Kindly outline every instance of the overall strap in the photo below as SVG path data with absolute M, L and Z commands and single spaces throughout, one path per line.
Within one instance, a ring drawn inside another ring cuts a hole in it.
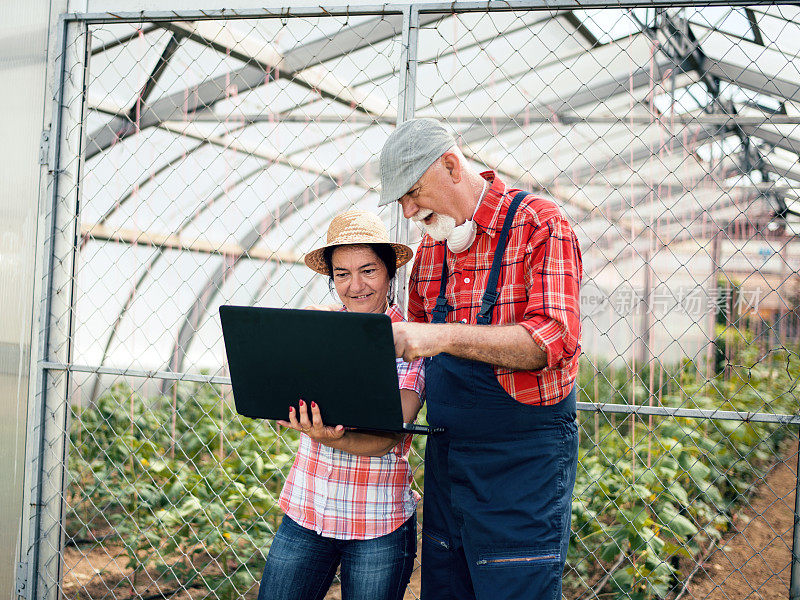
M 521 191 L 516 194 L 513 199 L 506 214 L 495 251 L 486 289 L 483 295 L 480 310 L 476 320 L 477 324 L 491 324 L 493 308 L 498 298 L 499 294 L 497 290 L 503 255 L 507 244 L 508 234 L 518 207 L 528 192 Z
M 447 303 L 446 294 L 446 290 L 448 277 L 447 256 L 447 251 L 446 242 L 443 242 L 444 250 L 444 255 L 442 266 L 442 271 L 439 294 L 432 312 L 432 323 L 445 323 L 448 313 L 454 309 Z

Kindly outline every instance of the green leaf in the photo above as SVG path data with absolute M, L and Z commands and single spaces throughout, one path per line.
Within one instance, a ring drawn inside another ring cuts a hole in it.
M 688 505 L 689 501 L 688 494 L 679 481 L 672 481 L 668 486 L 666 490 L 672 497 L 680 503 L 684 505 Z
M 698 460 L 690 467 L 689 473 L 694 483 L 700 485 L 704 483 L 710 479 L 712 471 L 708 466 Z
M 682 515 L 676 514 L 666 522 L 664 528 L 674 533 L 678 538 L 689 538 L 693 536 L 698 532 L 698 528 L 688 519 Z
M 601 545 L 599 555 L 601 560 L 609 563 L 615 561 L 617 558 L 623 551 L 614 538 L 605 542 Z
M 683 556 L 687 558 L 692 558 L 693 555 L 684 546 L 675 544 L 673 542 L 666 540 L 663 547 L 663 552 L 664 556 L 668 558 L 674 556 L 678 555 Z
M 196 514 L 202 512 L 203 508 L 199 499 L 193 495 L 189 495 L 187 499 L 182 503 L 175 516 L 182 518 L 190 518 Z M 174 511 L 167 511 L 167 513 L 171 513 Z
M 658 537 L 652 529 L 648 527 L 643 527 L 639 533 L 642 538 L 645 542 L 648 548 L 652 551 L 653 555 L 658 556 L 660 555 L 665 545 L 665 541 Z

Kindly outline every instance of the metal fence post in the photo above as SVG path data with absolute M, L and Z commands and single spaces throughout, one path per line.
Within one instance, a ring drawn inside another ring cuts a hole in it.
M 74 295 L 78 199 L 81 170 L 89 39 L 87 24 L 62 18 L 59 24 L 60 40 L 54 91 L 53 126 L 51 132 L 53 148 L 49 163 L 51 203 L 48 208 L 43 269 L 42 305 L 39 339 L 39 357 L 33 438 L 28 448 L 30 480 L 29 533 L 26 597 L 30 599 L 55 600 L 60 595 L 64 522 L 64 490 L 66 486 L 68 421 L 68 372 L 51 373 L 46 364 L 52 360 L 68 363 L 71 359 Z
M 792 561 L 790 576 L 790 600 L 800 600 L 800 428 L 798 431 L 798 443 L 796 481 L 793 530 Z
M 404 8 L 403 19 L 401 62 L 401 67 L 399 82 L 398 111 L 397 123 L 399 124 L 414 117 L 415 106 L 419 10 L 414 4 Z M 393 203 L 392 208 L 391 224 L 394 240 L 400 243 L 408 244 L 410 237 L 408 220 L 404 218 L 402 208 L 399 203 Z M 403 266 L 398 270 L 397 283 L 398 281 L 397 301 L 404 313 L 406 309 L 408 266 Z

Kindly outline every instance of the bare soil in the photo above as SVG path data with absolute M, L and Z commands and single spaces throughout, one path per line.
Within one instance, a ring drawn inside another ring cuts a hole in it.
M 64 600 L 126 600 L 135 598 L 139 600 L 160 600 L 167 597 L 173 600 L 197 600 L 208 595 L 207 591 L 196 588 L 181 589 L 173 582 L 165 582 L 155 570 L 138 573 L 134 582 L 132 569 L 126 567 L 127 557 L 121 547 L 107 545 L 89 549 L 77 547 L 67 547 L 64 552 L 62 590 Z
M 734 517 L 731 529 L 702 565 L 684 596 L 688 599 L 727 600 L 785 599 L 789 597 L 789 586 L 793 532 L 797 460 L 797 437 L 791 436 L 783 446 L 782 459 L 766 476 L 749 502 Z

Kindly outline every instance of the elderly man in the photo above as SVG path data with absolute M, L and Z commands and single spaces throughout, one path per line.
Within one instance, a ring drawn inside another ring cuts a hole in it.
M 446 428 L 446 432 L 428 439 L 425 460 L 424 515 L 422 549 L 422 600 L 475 598 L 483 600 L 560 599 L 562 573 L 569 542 L 572 494 L 577 466 L 576 380 L 580 350 L 579 292 L 582 273 L 580 247 L 572 229 L 554 202 L 509 187 L 492 171 L 479 173 L 469 166 L 451 134 L 436 120 L 418 119 L 401 124 L 389 137 L 380 156 L 381 205 L 399 201 L 405 216 L 426 229 L 415 259 L 409 286 L 409 323 L 394 323 L 395 352 L 407 361 L 426 356 L 428 423 Z

